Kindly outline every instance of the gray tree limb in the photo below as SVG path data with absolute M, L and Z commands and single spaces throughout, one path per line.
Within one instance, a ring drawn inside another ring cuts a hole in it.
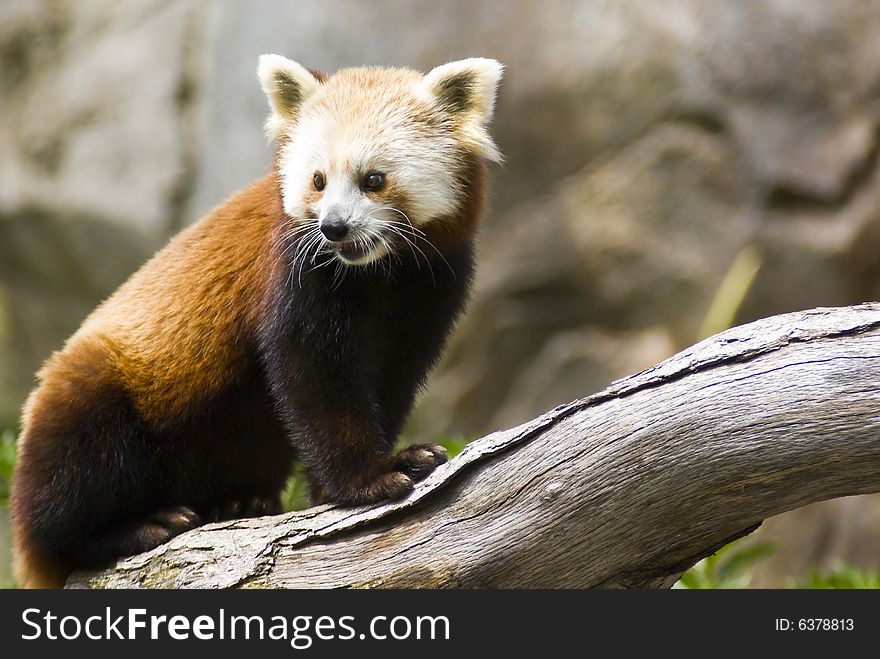
M 105 572 L 73 574 L 69 587 L 123 587 L 669 587 L 685 569 L 734 538 L 747 534 L 769 516 L 824 499 L 880 491 L 880 303 L 843 308 L 821 309 L 772 317 L 716 335 L 641 373 L 616 382 L 598 394 L 564 405 L 520 426 L 476 440 L 451 462 L 441 467 L 403 501 L 352 510 L 326 506 L 279 516 L 213 524 L 191 531 L 150 552 L 123 560 Z

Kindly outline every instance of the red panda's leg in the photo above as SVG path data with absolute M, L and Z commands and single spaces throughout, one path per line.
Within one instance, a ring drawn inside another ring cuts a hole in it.
M 380 475 L 366 479 L 354 477 L 348 487 L 334 489 L 330 488 L 311 471 L 310 496 L 311 503 L 315 505 L 326 502 L 336 502 L 353 505 L 357 505 L 398 498 L 411 490 L 414 483 L 424 479 L 438 466 L 448 461 L 448 451 L 440 444 L 417 444 L 403 449 L 386 462 Z
M 123 555 L 129 555 L 149 549 L 201 522 L 191 510 L 171 509 L 166 498 L 169 484 L 156 466 L 156 453 L 150 432 L 126 397 L 109 379 L 81 376 L 80 372 L 95 373 L 84 369 L 47 376 L 43 385 L 32 396 L 27 409 L 26 428 L 21 437 L 11 500 L 13 528 L 16 539 L 18 574 L 26 584 L 62 586 L 67 575 L 74 568 L 105 564 Z
M 309 473 L 311 504 L 333 502 L 348 505 L 359 505 L 400 498 L 412 490 L 415 482 L 424 478 L 437 466 L 447 460 L 446 450 L 440 445 L 417 445 L 406 448 L 394 456 L 392 452 L 393 438 L 388 438 L 366 412 L 358 413 L 350 407 L 346 412 L 332 412 L 320 406 L 308 405 L 299 399 L 295 411 L 286 415 L 294 444 Z

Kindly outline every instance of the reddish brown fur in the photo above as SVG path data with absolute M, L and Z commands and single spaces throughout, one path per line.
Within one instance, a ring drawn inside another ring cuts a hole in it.
M 239 370 L 244 346 L 239 338 L 252 333 L 260 314 L 259 304 L 269 280 L 269 241 L 280 204 L 273 176 L 266 176 L 236 195 L 176 237 L 88 318 L 60 352 L 51 357 L 40 373 L 40 381 L 51 380 L 56 363 L 68 360 L 70 354 L 79 350 L 81 342 L 101 341 L 101 352 L 115 366 L 111 378 L 124 389 L 133 393 L 136 408 L 149 420 L 165 418 L 197 398 L 207 396 L 223 387 Z
M 196 402 L 223 388 L 237 375 L 244 362 L 244 336 L 253 333 L 260 311 L 259 307 L 270 278 L 269 246 L 280 202 L 274 176 L 263 177 L 176 237 L 91 315 L 60 351 L 52 355 L 38 374 L 40 385 L 30 396 L 24 410 L 18 470 L 13 485 L 13 531 L 16 550 L 15 573 L 22 587 L 60 587 L 70 568 L 46 557 L 30 539 L 22 522 L 26 517 L 25 506 L 40 493 L 34 490 L 58 465 L 39 459 L 45 451 L 40 444 L 55 435 L 42 431 L 73 407 L 79 408 L 113 392 L 126 391 L 145 420 L 161 424 L 183 413 Z

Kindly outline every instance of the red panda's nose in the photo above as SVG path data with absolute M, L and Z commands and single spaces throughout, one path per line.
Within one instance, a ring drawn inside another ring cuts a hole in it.
M 328 218 L 320 223 L 320 232 L 329 240 L 335 242 L 343 241 L 349 232 L 349 227 L 345 220 L 337 218 Z

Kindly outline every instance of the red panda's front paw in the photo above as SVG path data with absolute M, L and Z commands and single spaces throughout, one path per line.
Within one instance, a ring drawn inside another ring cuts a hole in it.
M 445 447 L 433 444 L 412 445 L 388 460 L 385 467 L 392 470 L 369 478 L 361 477 L 340 491 L 334 492 L 323 486 L 312 484 L 312 505 L 327 502 L 333 502 L 345 505 L 363 505 L 398 499 L 412 491 L 416 482 L 425 478 L 439 465 L 449 460 Z
M 448 452 L 443 446 L 436 444 L 422 444 L 411 446 L 399 452 L 395 458 L 395 468 L 411 477 L 415 481 L 423 480 L 438 466 L 448 461 Z
M 414 488 L 414 482 L 411 477 L 399 471 L 391 471 L 361 482 L 356 485 L 347 487 L 340 491 L 334 493 L 323 489 L 323 498 L 314 497 L 313 505 L 332 502 L 350 506 L 363 505 L 398 499 L 409 493 Z

